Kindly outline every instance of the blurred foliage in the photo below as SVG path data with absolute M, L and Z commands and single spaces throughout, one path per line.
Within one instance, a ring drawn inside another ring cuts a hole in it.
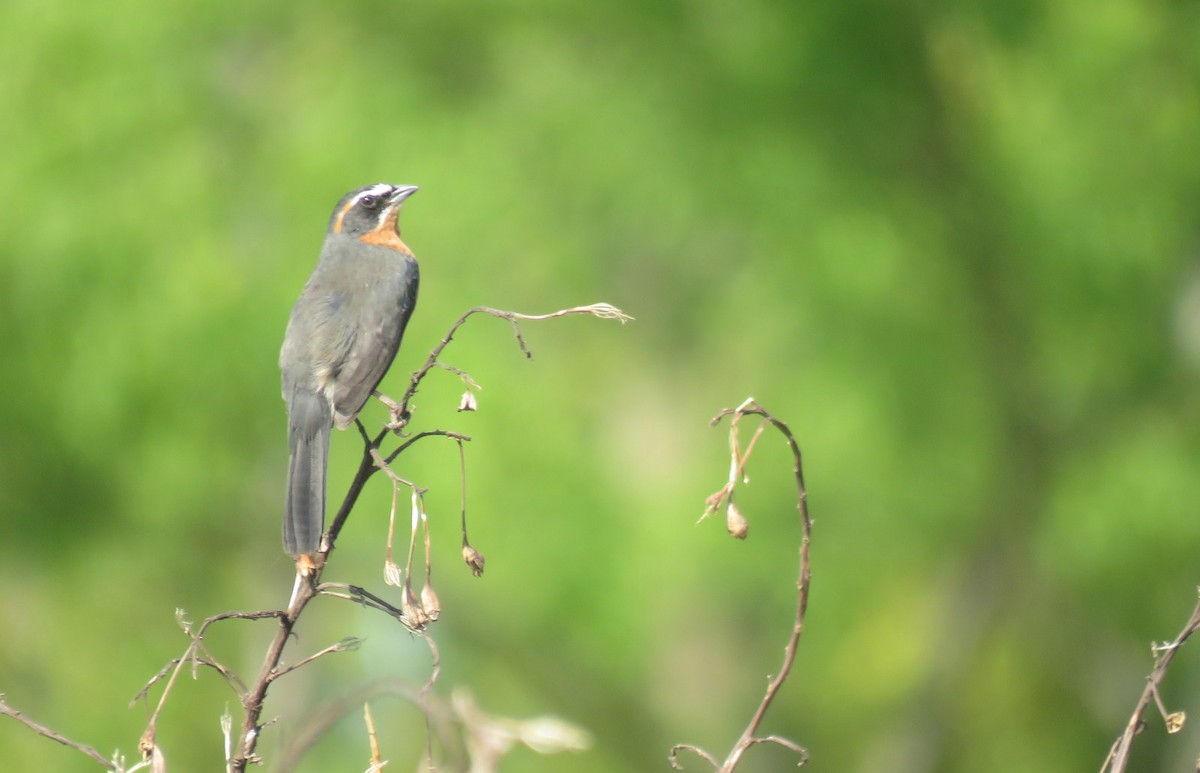
M 480 581 L 457 562 L 457 449 L 432 439 L 402 458 L 401 473 L 430 487 L 443 662 L 439 693 L 467 684 L 485 711 L 519 717 L 554 713 L 593 732 L 595 748 L 567 759 L 515 751 L 506 770 L 662 770 L 671 744 L 692 741 L 723 755 L 749 718 L 790 626 L 797 533 L 785 447 L 769 436 L 739 503 L 751 522 L 746 544 L 729 541 L 719 520 L 692 525 L 726 472 L 726 439 L 707 419 L 751 394 L 792 426 L 804 450 L 814 519 L 814 592 L 796 671 L 763 727 L 809 747 L 814 771 L 1095 770 L 1129 714 L 1151 664 L 1148 643 L 1173 636 L 1193 606 L 1200 530 L 1200 149 L 1200 8 L 1177 2 L 798 3 L 787 0 L 579 3 L 251 3 L 12 0 L 0 5 L 0 348 L 0 525 L 0 691 L 30 715 L 83 742 L 133 755 L 146 713 L 126 702 L 185 642 L 172 617 L 281 605 L 293 568 L 279 547 L 286 433 L 275 362 L 287 314 L 316 257 L 330 208 L 345 190 L 376 180 L 422 185 L 403 216 L 405 238 L 422 261 L 422 299 L 385 390 L 395 393 L 460 312 L 477 303 L 535 313 L 603 299 L 638 317 L 630 326 L 574 318 L 524 326 L 536 359 L 526 362 L 502 321 L 472 319 L 445 357 L 483 383 L 478 414 L 455 415 L 460 383 L 436 373 L 418 397 L 416 424 L 467 432 L 472 540 L 489 558 Z M 288 677 L 272 691 L 262 752 L 269 762 L 305 715 L 364 681 L 428 674 L 428 653 L 386 620 L 329 600 L 302 625 L 293 659 L 354 633 L 367 644 Z M 161 722 L 167 759 L 182 771 L 218 769 L 220 711 L 237 702 L 213 674 L 181 684 Z M 348 527 L 327 578 L 381 587 L 388 486 L 377 479 Z M 0 720 L 0 759 L 11 770 L 94 770 L 86 759 Z M 1200 752 L 1200 727 L 1168 739 L 1154 717 L 1133 748 L 1138 769 L 1183 769 Z M 369 749 L 356 711 L 306 757 L 303 770 L 364 770 Z M 422 722 L 409 706 L 374 706 L 384 756 L 410 770 L 422 748 Z M 259 667 L 270 623 L 231 623 L 212 631 L 209 646 L 245 675 Z M 1200 654 L 1178 658 L 1163 694 L 1170 708 L 1197 712 Z M 359 452 L 355 433 L 335 433 L 330 496 L 345 488 Z M 788 763 L 764 748 L 742 770 L 783 770 Z

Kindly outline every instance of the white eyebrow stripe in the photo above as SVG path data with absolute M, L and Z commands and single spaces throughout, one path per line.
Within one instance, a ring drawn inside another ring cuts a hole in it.
M 394 188 L 392 185 L 383 183 L 373 185 L 356 196 L 351 206 L 358 204 L 364 198 L 368 196 L 384 197 L 390 195 Z

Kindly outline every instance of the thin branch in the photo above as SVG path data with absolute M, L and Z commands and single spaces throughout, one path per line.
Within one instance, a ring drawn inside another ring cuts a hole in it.
M 304 754 L 341 719 L 368 701 L 376 703 L 383 698 L 394 698 L 411 704 L 427 718 L 427 722 L 434 728 L 433 736 L 440 740 L 442 749 L 452 755 L 446 770 L 465 769 L 464 760 L 466 755 L 454 726 L 454 718 L 449 707 L 442 701 L 425 697 L 419 689 L 396 677 L 386 677 L 382 679 L 371 679 L 352 688 L 344 695 L 331 699 L 316 709 L 312 714 L 301 719 L 291 732 L 275 763 L 279 773 L 286 773 L 297 767 Z
M 417 529 L 422 522 L 427 524 L 423 496 L 426 490 L 397 475 L 375 449 L 370 450 L 377 466 L 393 481 L 393 498 L 392 513 L 389 520 L 388 553 L 384 571 L 389 584 L 394 584 L 395 565 L 392 559 L 392 544 L 396 499 L 399 486 L 403 485 L 411 490 L 411 506 L 410 538 L 403 583 L 404 605 L 404 624 L 411 630 L 420 631 L 437 617 L 429 613 L 413 591 L 412 584 L 412 571 Z M 428 532 L 426 526 L 426 546 L 428 559 Z
M 343 583 L 327 582 L 320 585 L 317 591 L 323 595 L 352 601 L 366 607 L 387 613 L 401 622 L 413 633 L 419 632 L 412 628 L 405 619 L 403 610 L 392 605 L 378 596 L 359 586 Z M 345 590 L 345 593 L 340 593 L 333 589 Z
M 369 703 L 364 703 L 364 719 L 368 735 L 370 751 L 369 771 L 379 770 L 386 764 L 382 757 L 377 737 L 374 721 L 369 707 Z
M 115 771 L 120 769 L 113 761 L 106 758 L 92 747 L 69 739 L 57 732 L 31 719 L 18 710 L 7 704 L 4 694 L 0 692 L 0 713 L 12 717 L 40 735 L 67 747 L 74 749 L 90 757 L 104 768 Z
M 275 681 L 287 674 L 303 667 L 326 655 L 334 653 L 357 650 L 361 646 L 362 640 L 356 637 L 347 637 L 337 643 L 329 646 L 311 655 L 288 667 L 278 670 L 272 675 L 271 680 Z
M 484 570 L 485 560 L 484 555 L 471 545 L 468 537 L 467 514 L 467 472 L 465 456 L 465 447 L 462 441 L 458 441 L 460 465 L 460 510 L 462 541 L 462 555 L 465 563 L 472 571 L 473 575 L 477 577 L 481 576 Z
M 461 439 L 458 443 L 460 466 L 460 502 L 461 528 L 464 544 L 468 544 L 467 535 L 467 473 L 465 457 L 465 447 Z
M 1154 668 L 1147 678 L 1147 683 L 1121 736 L 1114 742 L 1100 769 L 1101 773 L 1124 773 L 1128 764 L 1133 738 L 1143 727 L 1142 715 L 1152 700 L 1156 701 L 1169 733 L 1177 732 L 1183 725 L 1183 716 L 1181 712 L 1168 713 L 1162 703 L 1158 690 L 1174 657 L 1181 647 L 1200 627 L 1200 599 L 1187 622 L 1172 642 L 1152 646 L 1155 662 Z
M 298 564 L 295 585 L 287 609 L 256 612 L 226 612 L 206 619 L 195 632 L 179 612 L 179 621 L 190 640 L 184 654 L 165 665 L 134 698 L 134 702 L 147 697 L 149 689 L 165 679 L 166 683 L 139 744 L 144 759 L 135 769 L 153 764 L 156 770 L 162 765 L 162 755 L 155 742 L 157 721 L 185 663 L 191 663 L 194 677 L 202 665 L 216 669 L 240 696 L 245 715 L 235 744 L 231 743 L 232 717 L 222 717 L 228 773 L 244 773 L 248 764 L 261 762 L 255 751 L 261 730 L 277 720 L 261 721 L 263 706 L 271 682 L 323 656 L 349 647 L 345 640 L 281 670 L 282 654 L 301 614 L 318 592 L 349 599 L 392 615 L 427 642 L 433 656 L 432 676 L 420 692 L 423 699 L 440 673 L 440 657 L 435 643 L 420 631 L 420 627 L 434 616 L 413 617 L 423 602 L 414 596 L 411 585 L 411 549 L 405 588 L 405 607 L 400 610 L 357 586 L 346 586 L 351 591 L 343 595 L 330 590 L 334 585 L 319 582 L 339 535 L 369 478 L 379 469 L 414 489 L 414 517 L 425 523 L 426 574 L 422 597 L 437 610 L 437 601 L 431 585 L 430 536 L 418 489 L 392 473 L 388 464 L 419 440 L 431 436 L 448 436 L 459 444 L 461 464 L 463 443 L 471 438 L 445 430 L 424 431 L 406 439 L 386 457 L 380 453 L 381 444 L 392 434 L 400 435 L 409 418 L 409 405 L 426 375 L 435 365 L 459 376 L 472 390 L 481 388 L 467 372 L 437 361 L 459 328 L 474 314 L 483 313 L 510 321 L 520 349 L 532 358 L 519 326 L 519 321 L 548 319 L 573 314 L 585 314 L 625 322 L 633 319 L 609 304 L 600 303 L 537 316 L 482 307 L 471 308 L 458 319 L 413 376 L 400 404 L 375 391 L 392 412 L 392 420 L 372 438 L 359 420 L 355 422 L 364 442 L 364 451 L 357 470 L 315 556 L 303 556 Z M 265 654 L 260 671 L 250 687 L 207 652 L 202 641 L 208 626 L 225 619 L 277 619 L 278 626 Z M 74 742 L 26 717 L 5 703 L 0 693 L 0 712 L 13 717 L 38 733 L 84 753 L 111 770 L 123 770 L 123 763 L 108 760 L 90 747 Z M 463 556 L 476 575 L 482 572 L 483 557 L 466 543 L 464 530 Z M 465 525 L 465 466 L 463 470 L 463 504 Z M 410 545 L 415 542 L 415 520 Z
M 231 773 L 243 773 L 249 763 L 260 761 L 255 751 L 260 732 L 264 726 L 260 721 L 266 695 L 282 657 L 283 650 L 302 611 L 315 594 L 315 584 L 328 553 L 332 548 L 332 541 L 323 546 L 324 553 L 319 555 L 319 560 L 314 570 L 306 576 L 298 573 L 296 586 L 290 606 L 279 620 L 279 626 L 274 637 L 268 647 L 263 663 L 250 691 L 243 700 L 244 715 L 233 756 L 228 766 Z
M 519 321 L 536 321 L 560 317 L 572 314 L 589 314 L 602 319 L 615 319 L 623 324 L 634 319 L 617 308 L 607 303 L 598 303 L 584 306 L 575 307 L 541 315 L 529 315 L 481 306 L 470 309 L 460 316 L 440 342 L 431 351 L 424 364 L 412 374 L 410 385 L 399 402 L 401 417 L 407 415 L 411 401 L 428 372 L 437 364 L 441 354 L 453 339 L 455 334 L 472 315 L 485 314 L 510 321 L 519 347 L 528 359 L 532 359 L 532 354 L 520 330 Z
M 776 675 L 770 679 L 764 695 L 746 727 L 722 764 L 718 765 L 712 756 L 691 744 L 678 745 L 671 750 L 669 761 L 679 770 L 676 759 L 679 750 L 690 751 L 711 762 L 718 773 L 733 773 L 746 749 L 756 744 L 771 743 L 783 746 L 799 755 L 801 767 L 807 762 L 807 750 L 790 740 L 774 735 L 759 737 L 757 732 L 770 706 L 786 681 L 794 664 L 800 638 L 804 629 L 811 577 L 809 550 L 811 538 L 811 523 L 807 503 L 807 493 L 803 476 L 801 451 L 789 427 L 764 409 L 750 397 L 735 409 L 726 409 L 717 414 L 711 422 L 715 427 L 725 416 L 731 416 L 730 438 L 731 460 L 729 481 L 715 494 L 707 499 L 706 516 L 726 503 L 733 512 L 732 495 L 737 482 L 745 478 L 745 467 L 765 426 L 770 425 L 783 435 L 793 457 L 793 472 L 796 488 L 796 505 L 799 516 L 801 535 L 798 560 L 797 599 L 792 629 L 785 646 L 783 662 Z M 747 415 L 759 416 L 763 420 L 743 453 L 738 437 L 738 422 Z M 736 537 L 745 537 L 745 528 L 737 532 L 731 527 L 730 532 Z
M 683 766 L 678 762 L 678 755 L 680 751 L 688 751 L 700 757 L 710 764 L 714 771 L 718 771 L 720 767 L 720 763 L 711 755 L 706 751 L 701 748 L 691 744 L 676 744 L 670 751 L 668 758 L 673 770 L 684 770 Z
M 471 437 L 453 431 L 443 430 L 430 430 L 417 433 L 408 439 L 384 458 L 385 463 L 390 463 L 402 453 L 418 441 L 427 437 L 440 436 L 448 437 L 460 442 L 471 442 Z
M 169 660 L 146 684 L 130 701 L 131 707 L 140 700 L 146 698 L 150 689 L 181 663 L 192 662 L 194 667 L 201 666 L 207 666 L 217 671 L 240 698 L 245 692 L 246 688 L 244 684 L 236 674 L 218 662 L 208 657 L 193 656 L 191 657 L 186 656 Z
M 376 449 L 389 432 L 385 429 L 371 442 L 367 444 L 360 462 L 358 469 L 336 514 L 322 542 L 322 558 L 327 559 L 333 548 L 339 534 L 358 499 L 367 480 L 377 471 L 371 451 Z
M 144 762 L 137 767 L 162 761 L 155 739 L 157 723 L 184 665 L 191 662 L 194 678 L 202 665 L 215 669 L 240 696 L 245 714 L 235 744 L 230 745 L 231 721 L 225 722 L 227 772 L 244 773 L 248 764 L 261 762 L 255 751 L 261 730 L 276 720 L 261 721 L 263 706 L 271 682 L 328 654 L 348 648 L 345 640 L 281 670 L 282 654 L 301 614 L 318 592 L 349 599 L 392 615 L 410 630 L 424 637 L 433 654 L 433 675 L 422 691 L 424 695 L 440 673 L 440 660 L 435 643 L 419 630 L 436 616 L 438 602 L 431 586 L 430 537 L 419 488 L 395 475 L 387 465 L 423 437 L 448 436 L 459 444 L 461 464 L 463 443 L 471 438 L 445 430 L 425 431 L 408 438 L 386 456 L 380 450 L 383 441 L 393 434 L 399 435 L 409 419 L 409 405 L 426 375 L 436 366 L 456 374 L 472 389 L 481 388 L 466 371 L 439 362 L 439 357 L 467 319 L 479 312 L 510 321 L 520 349 L 531 358 L 518 321 L 549 319 L 575 313 L 626 322 L 632 318 L 609 304 L 599 303 L 535 316 L 480 306 L 466 311 L 451 327 L 445 337 L 433 348 L 422 367 L 414 373 L 400 403 L 374 392 L 392 411 L 392 420 L 372 438 L 359 421 L 355 422 L 365 444 L 358 468 L 315 556 L 301 556 L 292 596 L 285 610 L 222 613 L 206 619 L 195 633 L 179 612 L 179 621 L 190 641 L 183 655 L 167 664 L 136 694 L 134 701 L 146 698 L 150 688 L 166 679 L 161 695 L 139 743 Z M 332 585 L 319 582 L 338 538 L 368 479 L 381 468 L 397 483 L 413 489 L 413 526 L 402 610 L 356 586 L 348 586 L 349 594 L 331 592 Z M 236 674 L 210 655 L 202 643 L 208 626 L 226 619 L 276 619 L 279 624 L 264 656 L 259 672 L 249 688 Z M 15 718 L 38 733 L 93 757 L 107 768 L 117 770 L 121 765 L 106 759 L 92 748 L 74 742 L 35 722 L 3 703 L 0 695 L 0 712 Z M 412 556 L 418 520 L 425 525 L 426 571 L 422 597 L 435 611 L 427 614 L 412 589 Z M 464 530 L 464 557 L 476 575 L 482 571 L 483 557 L 466 543 Z M 465 519 L 465 467 L 463 471 L 463 502 Z
M 241 699 L 245 699 L 246 688 L 242 680 L 231 671 L 211 658 L 201 658 L 196 654 L 203 649 L 202 640 L 209 626 L 219 621 L 231 619 L 245 619 L 250 620 L 278 618 L 285 613 L 275 610 L 252 612 L 229 612 L 217 614 L 206 619 L 194 634 L 191 629 L 192 624 L 184 618 L 182 610 L 177 610 L 177 619 L 189 639 L 189 643 L 182 656 L 172 661 L 173 669 L 170 664 L 153 677 L 134 698 L 132 702 L 146 696 L 150 687 L 162 679 L 169 668 L 171 673 L 138 743 L 144 759 L 151 759 L 155 754 L 158 721 L 184 664 L 189 662 L 193 663 L 193 679 L 198 665 L 209 665 L 216 669 L 236 691 Z
M 466 371 L 442 362 L 437 362 L 435 365 L 456 375 L 471 389 L 482 390 L 482 386 L 477 383 L 470 374 Z

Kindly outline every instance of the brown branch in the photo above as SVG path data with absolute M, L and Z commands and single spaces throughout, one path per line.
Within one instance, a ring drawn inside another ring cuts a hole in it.
M 392 615 L 420 636 L 424 622 L 436 619 L 437 598 L 430 584 L 429 535 L 426 524 L 426 583 L 421 596 L 436 612 L 415 617 L 423 602 L 415 597 L 411 585 L 411 548 L 403 609 L 398 609 L 355 585 L 349 594 L 330 593 L 331 584 L 321 584 L 321 577 L 339 535 L 369 478 L 380 469 L 420 494 L 417 488 L 393 474 L 387 465 L 421 438 L 446 435 L 458 443 L 462 461 L 462 443 L 470 437 L 446 430 L 425 431 L 406 439 L 386 457 L 379 450 L 387 436 L 400 433 L 409 420 L 409 404 L 426 375 L 435 365 L 456 374 L 472 389 L 480 388 L 467 372 L 437 361 L 459 328 L 474 314 L 483 313 L 510 321 L 521 351 L 532 357 L 518 325 L 520 320 L 542 320 L 573 314 L 586 314 L 625 322 L 632 319 L 616 308 L 604 303 L 566 309 L 543 315 L 529 315 L 483 307 L 471 308 L 458 319 L 411 378 L 400 404 L 375 393 L 392 410 L 392 421 L 372 438 L 360 422 L 355 422 L 364 440 L 364 451 L 354 478 L 315 555 L 302 557 L 291 599 L 286 609 L 257 612 L 225 612 L 206 619 L 194 634 L 181 612 L 179 621 L 190 640 L 183 655 L 169 662 L 135 695 L 134 702 L 146 697 L 150 688 L 166 678 L 163 691 L 138 745 L 145 760 L 162 760 L 155 738 L 157 722 L 185 663 L 191 663 L 194 677 L 202 665 L 216 669 L 241 698 L 245 715 L 233 750 L 228 749 L 232 727 L 231 717 L 221 719 L 227 747 L 227 771 L 243 773 L 249 764 L 261 762 L 255 751 L 261 730 L 275 720 L 261 722 L 263 707 L 270 684 L 280 677 L 333 652 L 349 648 L 346 639 L 281 670 L 283 652 L 301 614 L 318 592 L 350 599 Z M 231 619 L 260 619 L 275 618 L 279 625 L 266 651 L 260 670 L 250 687 L 206 651 L 202 642 L 207 628 L 215 622 Z M 40 734 L 89 755 L 109 769 L 119 770 L 120 764 L 29 719 L 3 702 L 0 694 L 0 712 L 12 716 Z M 433 654 L 432 676 L 421 691 L 423 697 L 440 674 L 440 658 L 434 641 L 423 635 Z M 464 557 L 476 575 L 482 571 L 483 557 L 466 543 L 464 530 Z M 465 467 L 463 473 L 463 498 L 465 526 Z
M 283 650 L 300 614 L 315 594 L 315 583 L 320 573 L 324 558 L 333 545 L 329 542 L 316 568 L 307 576 L 297 574 L 297 584 L 291 604 L 279 620 L 279 627 L 269 646 L 259 673 L 250 690 L 243 700 L 244 716 L 233 754 L 228 766 L 231 773 L 243 773 L 249 763 L 259 761 L 255 750 L 262 726 L 260 720 L 267 691 L 275 676 L 282 657 Z
M 337 643 L 329 646 L 311 655 L 288 667 L 275 671 L 271 681 L 277 680 L 286 674 L 301 668 L 326 655 L 339 652 L 354 651 L 361 647 L 362 642 L 360 638 L 351 636 L 343 639 Z
M 235 754 L 229 765 L 230 773 L 242 773 L 250 762 L 257 761 L 255 751 L 261 726 L 259 722 L 269 685 L 277 677 L 283 651 L 299 616 L 317 592 L 324 568 L 340 534 L 368 479 L 379 469 L 384 469 L 400 453 L 422 438 L 434 435 L 450 436 L 460 442 L 470 438 L 441 430 L 421 433 L 407 440 L 389 455 L 383 456 L 379 449 L 389 432 L 399 433 L 408 420 L 410 403 L 427 374 L 433 368 L 459 328 L 474 314 L 483 313 L 508 320 L 512 324 L 521 350 L 531 356 L 519 329 L 518 320 L 541 320 L 572 314 L 587 314 L 624 322 L 632 319 L 616 308 L 603 303 L 557 311 L 546 315 L 528 315 L 478 306 L 465 312 L 451 327 L 445 336 L 432 350 L 424 363 L 410 378 L 410 384 L 399 403 L 392 408 L 393 421 L 372 439 L 358 423 L 365 447 L 359 466 L 340 507 L 322 541 L 321 547 L 311 567 L 299 573 L 289 609 L 280 617 L 279 628 L 268 649 L 258 676 L 243 702 L 245 713 Z M 411 584 L 405 584 L 405 612 L 421 606 L 412 593 Z M 377 604 L 383 601 L 376 597 L 371 600 Z M 481 556 L 477 566 L 482 569 Z
M 197 652 L 202 650 L 203 637 L 209 626 L 219 621 L 230 619 L 248 619 L 253 620 L 280 617 L 283 613 L 274 610 L 257 612 L 229 612 L 217 614 L 206 619 L 194 635 L 191 630 L 191 623 L 183 618 L 183 610 L 177 610 L 177 619 L 190 641 L 183 655 L 174 661 L 174 666 L 156 706 L 139 741 L 139 747 L 144 759 L 151 759 L 156 753 L 157 723 L 184 663 L 193 662 L 193 678 L 201 659 L 197 659 Z M 238 686 L 234 687 L 243 701 L 245 700 L 245 687 L 241 680 L 229 670 L 212 659 L 203 659 L 203 664 L 210 664 L 220 672 L 232 687 L 235 680 Z M 166 669 L 151 679 L 143 689 L 134 697 L 133 701 L 145 696 L 150 686 L 160 680 Z
M 471 442 L 471 437 L 456 432 L 445 430 L 431 430 L 418 433 L 408 439 L 384 458 L 384 463 L 389 463 L 395 460 L 400 454 L 418 441 L 427 437 L 438 436 L 448 437 L 460 442 Z
M 227 684 L 238 694 L 240 700 L 247 688 L 237 675 L 222 664 L 208 657 L 202 657 L 194 655 L 171 659 L 162 667 L 130 701 L 130 708 L 140 700 L 147 697 L 149 690 L 182 663 L 192 662 L 195 676 L 196 666 L 206 666 L 215 670 L 224 678 Z
M 1147 683 L 1121 736 L 1113 743 L 1099 773 L 1125 773 L 1134 736 L 1139 733 L 1144 725 L 1142 717 L 1151 701 L 1156 701 L 1169 733 L 1177 732 L 1183 725 L 1183 716 L 1181 712 L 1168 713 L 1159 695 L 1159 687 L 1166 675 L 1167 670 L 1179 649 L 1200 627 L 1200 599 L 1187 622 L 1173 642 L 1151 646 L 1156 664 L 1147 678 Z
M 532 321 L 545 320 L 573 314 L 588 314 L 604 319 L 615 319 L 623 324 L 634 319 L 617 308 L 605 303 L 598 303 L 585 306 L 574 307 L 542 315 L 530 315 L 481 306 L 470 309 L 461 315 L 438 344 L 431 351 L 424 364 L 411 376 L 410 385 L 399 402 L 401 419 L 407 415 L 410 402 L 415 395 L 421 382 L 432 368 L 438 365 L 439 357 L 452 340 L 455 334 L 472 315 L 479 314 L 486 314 L 509 321 L 520 349 L 528 359 L 532 359 L 532 354 L 520 330 L 519 321 Z
M 733 506 L 732 497 L 737 481 L 744 477 L 746 465 L 765 426 L 772 426 L 784 436 L 794 461 L 793 472 L 796 488 L 796 505 L 799 516 L 801 535 L 798 560 L 797 599 L 792 629 L 784 649 L 784 658 L 778 673 L 770 679 L 766 691 L 748 724 L 722 764 L 718 765 L 714 757 L 695 745 L 681 744 L 672 748 L 668 758 L 674 769 L 681 769 L 677 762 L 678 751 L 691 751 L 709 762 L 718 773 L 733 773 L 746 749 L 756 744 L 773 743 L 789 749 L 798 755 L 802 767 L 807 761 L 807 750 L 789 740 L 773 735 L 759 737 L 757 732 L 770 706 L 786 681 L 794 664 L 800 638 L 804 629 L 811 577 L 809 550 L 811 538 L 811 521 L 808 511 L 806 489 L 803 476 L 801 451 L 790 428 L 759 405 L 750 397 L 737 408 L 723 410 L 714 417 L 711 423 L 714 427 L 726 416 L 732 416 L 730 431 L 731 462 L 729 479 L 725 486 L 707 500 L 705 515 L 712 514 L 724 503 L 730 510 L 730 530 L 734 537 L 745 537 L 744 527 L 738 532 L 733 529 L 734 516 L 745 521 Z M 743 416 L 761 416 L 761 422 L 745 451 L 741 450 L 738 434 L 738 425 Z
M 411 704 L 426 717 L 429 724 L 434 730 L 431 736 L 440 739 L 442 749 L 452 755 L 446 770 L 465 770 L 466 751 L 457 737 L 454 726 L 455 721 L 449 706 L 442 701 L 427 698 L 421 690 L 396 677 L 389 677 L 381 679 L 372 679 L 356 686 L 343 695 L 332 699 L 301 720 L 291 733 L 276 762 L 279 773 L 286 773 L 296 768 L 307 751 L 339 721 L 367 701 L 376 702 L 383 698 L 396 698 Z
M 373 773 L 383 768 L 386 764 L 382 757 L 377 737 L 374 721 L 369 707 L 369 703 L 364 703 L 364 719 L 367 731 L 371 755 L 368 768 L 367 773 Z
M 184 663 L 192 662 L 194 679 L 200 665 L 208 665 L 219 671 L 233 687 L 236 682 L 235 690 L 245 691 L 245 686 L 234 673 L 215 661 L 197 654 L 199 643 L 209 624 L 218 620 L 234 618 L 253 619 L 276 616 L 276 612 L 256 613 L 229 612 L 217 615 L 207 619 L 196 633 L 192 633 L 192 623 L 184 618 L 184 610 L 176 609 L 177 621 L 189 639 L 189 644 L 182 656 L 169 661 L 130 699 L 130 706 L 147 697 L 150 689 L 168 675 L 173 674 L 170 683 L 174 682 L 173 676 Z M 170 691 L 168 686 L 154 714 L 158 714 L 165 699 L 165 693 Z
M 233 756 L 228 765 L 230 773 L 244 773 L 247 764 L 259 762 L 256 751 L 259 734 L 264 725 L 260 722 L 264 703 L 270 684 L 283 673 L 279 671 L 283 651 L 301 613 L 316 594 L 321 575 L 336 543 L 336 538 L 363 489 L 367 480 L 375 470 L 372 453 L 377 447 L 368 445 L 333 524 L 325 535 L 313 566 L 306 572 L 298 571 L 292 599 L 287 610 L 279 614 L 279 627 L 269 645 L 257 678 L 243 700 L 244 716 Z
M 362 606 L 384 612 L 399 621 L 412 633 L 419 633 L 419 629 L 412 626 L 406 618 L 404 610 L 396 607 L 374 594 L 359 586 L 344 583 L 326 582 L 319 585 L 318 592 L 326 596 L 352 601 Z M 340 593 L 336 591 L 344 589 L 345 593 Z
M 107 759 L 92 747 L 69 739 L 57 732 L 31 719 L 18 710 L 7 704 L 4 694 L 0 692 L 0 713 L 12 717 L 40 735 L 65 746 L 76 750 L 90 757 L 99 764 L 109 770 L 117 771 L 121 768 L 114 761 Z
M 338 536 L 363 489 L 367 480 L 377 471 L 371 451 L 377 449 L 388 432 L 385 428 L 373 442 L 367 443 L 357 471 L 337 512 L 323 540 L 322 547 L 322 556 L 326 559 L 331 552 Z
M 668 758 L 672 768 L 679 771 L 684 769 L 678 761 L 678 755 L 680 751 L 689 751 L 700 757 L 710 764 L 714 771 L 720 770 L 720 764 L 715 758 L 706 751 L 701 748 L 691 744 L 678 744 L 671 748 Z

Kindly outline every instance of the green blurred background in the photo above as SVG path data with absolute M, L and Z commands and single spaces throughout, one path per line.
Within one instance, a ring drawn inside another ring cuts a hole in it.
M 808 746 L 816 771 L 1096 770 L 1132 708 L 1151 664 L 1149 642 L 1174 637 L 1196 599 L 1200 494 L 1200 9 L 1193 3 L 1134 0 L 927 3 L 680 0 L 665 2 L 76 2 L 12 0 L 0 5 L 0 347 L 7 375 L 0 380 L 0 689 L 11 703 L 77 740 L 134 755 L 146 712 L 127 701 L 186 641 L 173 618 L 283 605 L 293 571 L 279 544 L 286 447 L 276 359 L 287 314 L 316 258 L 330 209 L 344 191 L 377 180 L 421 185 L 402 222 L 423 269 L 421 301 L 385 389 L 394 395 L 459 313 L 477 303 L 533 313 L 606 300 L 638 318 L 628 326 L 577 317 L 524 326 L 535 360 L 524 360 L 503 321 L 472 319 L 444 357 L 482 383 L 479 414 L 455 414 L 461 383 L 435 372 L 417 398 L 414 426 L 467 432 L 472 540 L 489 558 L 477 580 L 459 562 L 457 449 L 433 439 L 404 456 L 398 471 L 430 488 L 443 670 L 437 694 L 468 685 L 484 710 L 510 716 L 559 715 L 594 734 L 590 752 L 548 758 L 516 750 L 506 771 L 663 771 L 671 744 L 697 742 L 723 757 L 755 707 L 791 626 L 797 533 L 786 447 L 768 435 L 739 501 L 751 524 L 747 543 L 730 541 L 720 519 L 693 525 L 727 471 L 726 438 L 707 419 L 751 394 L 793 427 L 804 450 L 814 527 L 812 607 L 795 672 L 763 728 Z M 368 637 L 362 650 L 328 659 L 276 685 L 260 752 L 271 763 L 308 714 L 367 680 L 426 678 L 429 652 L 383 617 L 328 599 L 307 614 L 290 660 L 352 634 Z M 174 770 L 220 770 L 219 713 L 237 702 L 212 673 L 180 684 L 162 719 L 161 742 Z M 326 577 L 380 589 L 389 486 L 373 479 Z M 96 770 L 90 762 L 0 717 L 0 760 L 8 770 Z M 375 705 L 384 756 L 412 770 L 424 741 L 420 715 L 397 700 Z M 1156 718 L 1135 745 L 1135 770 L 1189 769 L 1200 750 L 1200 727 L 1168 739 Z M 305 759 L 304 771 L 365 769 L 368 751 L 357 709 Z M 211 632 L 210 649 L 249 678 L 259 666 L 272 623 L 231 622 Z M 1200 655 L 1184 650 L 1163 690 L 1169 708 L 1200 712 Z M 335 433 L 330 497 L 349 482 L 360 446 L 354 433 Z M 789 758 L 763 747 L 741 770 L 786 770 Z

